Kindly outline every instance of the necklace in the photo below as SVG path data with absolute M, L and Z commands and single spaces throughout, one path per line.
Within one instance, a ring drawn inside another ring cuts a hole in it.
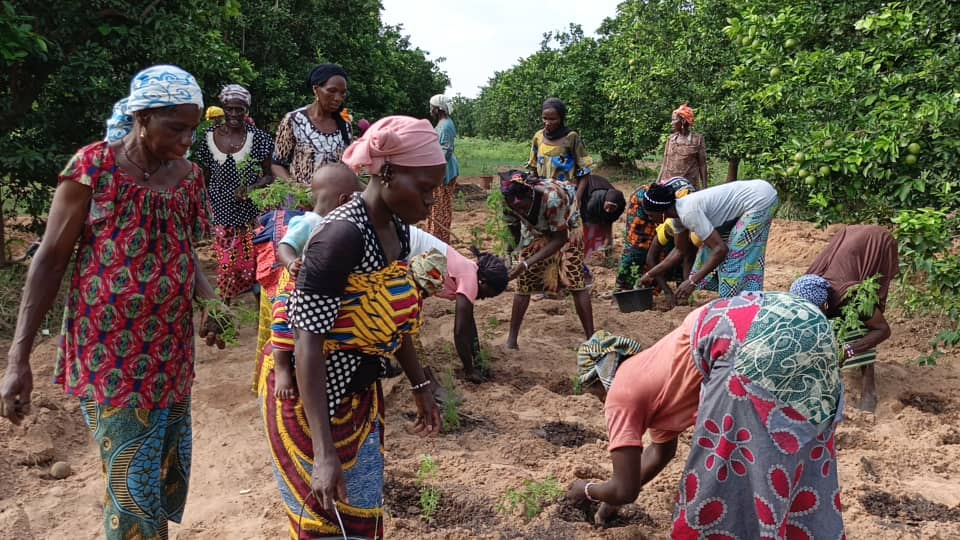
M 130 156 L 126 146 L 121 147 L 128 162 L 140 170 L 143 182 L 148 182 L 150 177 L 157 172 L 160 168 L 165 167 L 168 163 L 167 161 L 161 160 L 159 164 L 151 170 L 148 171 L 147 169 L 139 164 Z
M 229 130 L 224 126 L 222 126 L 218 129 L 223 137 L 224 142 L 228 145 L 231 151 L 230 153 L 234 153 L 238 150 L 241 149 L 246 141 L 246 132 L 244 129 L 244 137 L 240 143 L 234 143 L 228 138 L 231 134 Z

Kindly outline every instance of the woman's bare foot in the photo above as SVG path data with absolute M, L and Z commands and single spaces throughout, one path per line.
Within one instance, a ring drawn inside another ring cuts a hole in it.
M 297 390 L 291 366 L 274 366 L 275 384 L 275 399 L 290 400 L 297 398 Z

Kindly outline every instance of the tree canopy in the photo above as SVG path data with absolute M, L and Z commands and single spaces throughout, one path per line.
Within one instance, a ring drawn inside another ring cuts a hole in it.
M 138 2 L 122 0 L 63 0 L 53 8 L 42 2 L 0 2 L 0 171 L 5 201 L 15 200 L 32 215 L 41 215 L 49 199 L 48 187 L 73 150 L 103 137 L 104 124 L 114 102 L 126 95 L 132 75 L 151 64 L 166 63 L 177 64 L 195 75 L 203 88 L 206 102 L 213 104 L 222 85 L 235 82 L 247 86 L 253 95 L 252 115 L 261 126 L 272 129 L 288 111 L 312 100 L 306 77 L 315 63 L 328 61 L 342 64 L 350 75 L 347 107 L 359 118 L 375 119 L 386 114 L 427 115 L 429 96 L 444 91 L 449 81 L 438 65 L 443 59 L 430 59 L 426 52 L 412 46 L 400 28 L 381 23 L 379 1 L 285 0 Z

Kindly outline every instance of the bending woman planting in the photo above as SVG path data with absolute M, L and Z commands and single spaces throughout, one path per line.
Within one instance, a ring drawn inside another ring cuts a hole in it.
M 474 304 L 479 299 L 495 297 L 505 290 L 508 282 L 508 271 L 503 261 L 494 255 L 473 250 L 473 255 L 477 258 L 477 262 L 472 261 L 447 244 L 425 231 L 411 226 L 411 243 L 410 262 L 411 272 L 423 296 L 434 296 L 455 302 L 454 341 L 458 355 L 464 367 L 464 375 L 470 382 L 481 383 L 488 374 L 478 371 L 476 362 L 481 352 L 481 348 L 474 313 Z
M 436 134 L 428 121 L 393 115 L 378 121 L 344 153 L 343 161 L 355 171 L 365 168 L 372 178 L 363 193 L 329 213 L 306 246 L 295 292 L 288 303 L 289 319 L 296 338 L 296 375 L 301 398 L 297 401 L 266 399 L 264 405 L 278 482 L 290 522 L 291 537 L 305 539 L 341 532 L 337 519 L 342 518 L 345 533 L 370 538 L 383 536 L 383 396 L 379 380 L 384 355 L 395 354 L 409 380 L 417 410 L 416 431 L 427 436 L 439 432 L 440 418 L 429 383 L 416 356 L 412 336 L 419 328 L 419 295 L 404 260 L 409 252 L 409 224 L 427 218 L 434 188 L 442 183 L 446 162 Z M 302 529 L 298 518 L 303 504 Z
M 669 189 L 656 183 L 642 195 L 644 211 L 659 223 L 666 218 L 674 218 L 676 248 L 664 260 L 645 274 L 640 281 L 646 284 L 651 283 L 681 262 L 684 255 L 694 251 L 690 241 L 690 232 L 695 233 L 703 242 L 689 277 L 678 286 L 676 296 L 678 301 L 685 301 L 696 288 L 717 291 L 721 297 L 733 297 L 743 291 L 759 291 L 763 289 L 765 249 L 773 217 L 779 201 L 776 189 L 764 180 L 750 180 L 733 182 L 699 191 L 680 199 Z M 736 220 L 726 241 L 722 237 L 719 229 L 729 222 Z
M 890 327 L 884 315 L 890 284 L 899 272 L 898 245 L 891 233 L 883 227 L 872 225 L 851 225 L 843 228 L 836 234 L 807 270 L 807 274 L 798 279 L 791 287 L 791 293 L 804 297 L 823 309 L 829 318 L 841 317 L 844 309 L 853 298 L 849 293 L 852 288 L 875 276 L 878 278 L 877 303 L 868 315 L 861 316 L 860 327 L 845 336 L 848 341 L 842 344 L 843 370 L 861 368 L 862 386 L 860 408 L 871 412 L 875 410 L 878 399 L 875 378 L 874 367 L 877 357 L 876 347 L 891 336 Z
M 520 251 L 520 262 L 510 270 L 510 279 L 518 278 L 517 291 L 514 297 L 507 348 L 517 349 L 519 329 L 530 302 L 530 294 L 537 292 L 557 292 L 561 287 L 570 290 L 586 339 L 594 333 L 591 299 L 586 284 L 583 251 L 583 234 L 572 185 L 568 183 L 535 178 L 520 171 L 500 173 L 501 183 L 500 189 L 506 204 L 505 218 Z
M 602 522 L 613 516 L 617 506 L 635 501 L 643 485 L 652 480 L 675 455 L 678 434 L 696 422 L 690 453 L 681 478 L 672 528 L 672 539 L 699 539 L 714 535 L 732 538 L 796 537 L 805 538 L 842 538 L 843 528 L 833 434 L 843 408 L 842 386 L 837 365 L 836 345 L 829 320 L 813 305 L 789 294 L 746 292 L 732 298 L 718 299 L 690 313 L 679 327 L 650 348 L 625 361 L 617 371 L 604 406 L 609 431 L 613 476 L 608 482 L 573 481 L 566 497 L 579 505 L 592 501 L 602 503 L 595 519 Z M 642 435 L 649 429 L 653 445 L 643 448 Z

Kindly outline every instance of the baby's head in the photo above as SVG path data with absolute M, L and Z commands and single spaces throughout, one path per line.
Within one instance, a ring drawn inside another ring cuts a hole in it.
M 314 201 L 314 212 L 322 216 L 348 201 L 353 193 L 365 189 L 358 176 L 346 166 L 341 163 L 325 164 L 316 170 L 311 181 L 311 190 Z

